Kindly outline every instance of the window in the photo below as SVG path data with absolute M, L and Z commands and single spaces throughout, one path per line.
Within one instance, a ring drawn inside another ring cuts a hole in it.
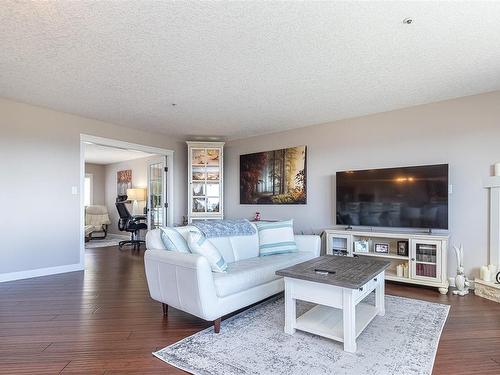
M 84 206 L 88 206 L 93 204 L 93 175 L 91 174 L 87 174 L 85 175 L 84 186 Z

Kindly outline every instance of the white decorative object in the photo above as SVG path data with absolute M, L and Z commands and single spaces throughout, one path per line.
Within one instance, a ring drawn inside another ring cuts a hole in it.
M 490 275 L 496 275 L 497 268 L 496 265 L 492 264 L 489 264 L 488 267 L 488 269 L 490 273 Z
M 409 278 L 409 269 L 408 264 L 404 264 L 403 267 L 403 277 L 405 278 Z
M 385 276 L 386 280 L 436 287 L 441 294 L 447 294 L 449 286 L 447 267 L 448 234 L 433 234 L 410 232 L 355 230 L 347 230 L 338 228 L 325 230 L 327 245 L 340 240 L 345 244 L 347 256 L 366 256 L 377 257 L 394 262 L 404 262 L 407 266 L 403 268 L 403 277 L 399 277 L 395 266 L 386 270 Z M 355 251 L 354 242 L 365 239 L 371 243 L 389 243 L 389 253 L 377 253 L 373 251 L 366 253 Z M 409 254 L 405 256 L 397 254 L 397 242 L 405 240 L 409 242 Z M 335 248 L 329 245 L 326 249 L 326 254 L 333 255 Z
M 397 275 L 398 277 L 402 277 L 404 276 L 404 272 L 403 269 L 404 269 L 403 265 L 399 264 L 396 269 L 397 269 Z
M 458 246 L 453 246 L 456 254 L 457 260 L 457 274 L 455 278 L 455 285 L 457 289 L 453 291 L 453 294 L 463 296 L 469 293 L 469 286 L 470 284 L 466 277 L 464 273 L 463 260 L 463 245 Z
M 492 276 L 488 268 L 484 266 L 485 268 L 483 272 L 483 275 L 482 280 L 488 282 L 492 281 Z
M 194 220 L 219 219 L 223 219 L 223 150 L 224 142 L 196 142 L 188 141 L 188 182 L 188 221 L 190 224 Z
M 495 163 L 494 168 L 494 176 L 500 176 L 500 161 L 499 163 Z

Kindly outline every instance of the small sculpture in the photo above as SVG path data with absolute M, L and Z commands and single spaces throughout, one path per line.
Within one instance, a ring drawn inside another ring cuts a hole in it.
M 457 257 L 457 274 L 455 278 L 455 285 L 457 289 L 452 292 L 455 295 L 463 296 L 469 293 L 469 289 L 470 283 L 464 273 L 463 260 L 463 245 L 459 245 L 461 247 L 453 246 Z

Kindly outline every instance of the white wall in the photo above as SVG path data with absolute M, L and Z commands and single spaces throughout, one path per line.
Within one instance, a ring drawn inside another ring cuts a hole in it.
M 491 174 L 491 165 L 500 159 L 500 92 L 490 93 L 331 123 L 263 136 L 228 142 L 225 151 L 225 217 L 253 217 L 255 211 L 260 211 L 263 218 L 277 219 L 294 218 L 297 231 L 317 231 L 334 225 L 335 199 L 335 172 L 344 170 L 441 163 L 449 163 L 451 183 L 453 187 L 450 203 L 451 207 L 450 220 L 451 244 L 463 243 L 465 251 L 465 266 L 467 272 L 477 274 L 478 267 L 488 262 L 488 193 L 482 186 L 482 179 Z M 303 206 L 259 206 L 239 205 L 239 154 L 270 150 L 298 145 L 308 145 L 308 204 Z M 449 253 L 449 273 L 454 276 L 456 267 L 454 254 Z
M 132 169 L 132 188 L 147 188 L 148 167 L 151 160 L 158 160 L 162 157 L 159 156 L 153 156 L 105 165 L 105 180 L 106 202 L 111 223 L 108 228 L 110 233 L 129 235 L 128 233 L 118 231 L 118 222 L 119 216 L 115 205 L 117 194 L 117 171 Z M 138 202 L 137 212 L 133 214 L 142 214 L 146 201 L 142 202 Z M 132 207 L 131 204 L 128 208 L 132 214 Z
M 81 133 L 174 150 L 174 220 L 180 223 L 186 211 L 186 145 L 165 135 L 144 132 L 115 125 L 58 112 L 0 98 L 0 193 L 3 211 L 1 226 L 9 229 L 9 236 L 4 236 L 0 250 L 0 281 L 21 277 L 31 270 L 56 267 L 60 271 L 65 267 L 79 265 L 80 243 L 80 196 L 71 194 L 72 186 L 80 187 L 80 137 Z M 31 275 L 44 273 L 32 271 Z
M 85 163 L 85 173 L 92 174 L 92 190 L 93 200 L 92 204 L 97 205 L 105 205 L 105 166 L 103 165 L 89 163 Z

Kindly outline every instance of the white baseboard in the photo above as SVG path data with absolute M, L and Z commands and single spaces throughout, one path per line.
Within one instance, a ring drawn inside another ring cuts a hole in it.
M 52 275 L 69 272 L 80 271 L 84 269 L 83 265 L 79 263 L 75 264 L 37 269 L 0 274 L 0 282 L 5 282 L 18 280 L 31 278 L 36 277 Z

